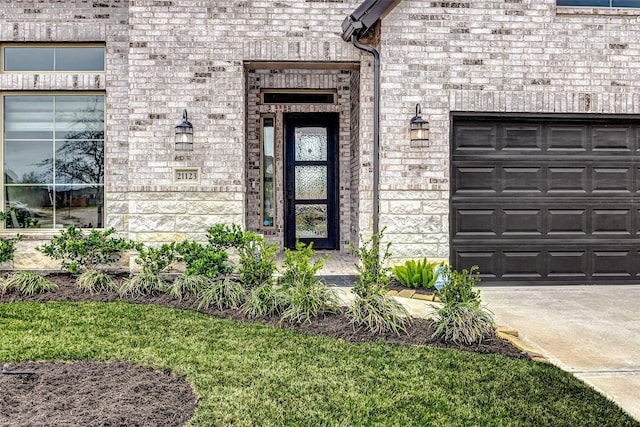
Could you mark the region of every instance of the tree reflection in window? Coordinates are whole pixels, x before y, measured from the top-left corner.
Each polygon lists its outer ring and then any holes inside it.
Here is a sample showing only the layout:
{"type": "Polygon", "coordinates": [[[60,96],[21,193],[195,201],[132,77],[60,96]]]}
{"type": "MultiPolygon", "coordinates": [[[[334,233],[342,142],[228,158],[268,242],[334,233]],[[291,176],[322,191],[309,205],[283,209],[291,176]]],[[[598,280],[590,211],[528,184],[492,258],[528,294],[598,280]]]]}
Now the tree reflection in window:
{"type": "Polygon", "coordinates": [[[13,218],[8,217],[5,226],[11,228],[57,228],[72,225],[80,227],[103,227],[104,188],[104,97],[100,95],[57,95],[53,96],[6,96],[4,104],[5,186],[5,204],[17,213],[13,218]]]}

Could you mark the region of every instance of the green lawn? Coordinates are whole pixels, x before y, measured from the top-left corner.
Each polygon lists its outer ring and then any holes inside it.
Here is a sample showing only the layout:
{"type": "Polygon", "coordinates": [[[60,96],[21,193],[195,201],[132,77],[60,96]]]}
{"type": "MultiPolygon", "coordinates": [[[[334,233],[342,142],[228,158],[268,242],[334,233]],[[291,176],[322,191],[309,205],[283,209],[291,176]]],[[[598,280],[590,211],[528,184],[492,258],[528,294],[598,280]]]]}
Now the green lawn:
{"type": "Polygon", "coordinates": [[[0,303],[0,361],[4,363],[31,360],[89,360],[104,361],[125,359],[144,366],[171,370],[186,377],[196,389],[198,407],[192,425],[285,425],[478,426],[640,426],[608,400],[568,374],[550,365],[502,357],[420,347],[404,347],[381,343],[356,344],[253,324],[246,324],[214,318],[200,313],[159,307],[121,303],[0,303]]]}

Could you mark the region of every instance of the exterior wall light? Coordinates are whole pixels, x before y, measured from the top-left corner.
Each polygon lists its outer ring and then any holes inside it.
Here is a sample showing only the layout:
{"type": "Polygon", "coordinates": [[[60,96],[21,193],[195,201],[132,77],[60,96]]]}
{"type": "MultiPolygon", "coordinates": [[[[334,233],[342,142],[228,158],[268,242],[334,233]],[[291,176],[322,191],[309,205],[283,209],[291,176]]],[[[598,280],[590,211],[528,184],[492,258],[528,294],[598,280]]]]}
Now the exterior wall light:
{"type": "Polygon", "coordinates": [[[423,146],[428,147],[429,137],[429,125],[428,121],[424,120],[421,115],[421,107],[419,103],[416,106],[416,112],[415,116],[411,119],[410,124],[410,135],[411,143],[418,143],[423,146]]]}
{"type": "Polygon", "coordinates": [[[193,151],[193,127],[191,123],[187,120],[187,111],[185,108],[183,111],[183,119],[181,123],[175,127],[175,150],[182,151],[193,151]]]}

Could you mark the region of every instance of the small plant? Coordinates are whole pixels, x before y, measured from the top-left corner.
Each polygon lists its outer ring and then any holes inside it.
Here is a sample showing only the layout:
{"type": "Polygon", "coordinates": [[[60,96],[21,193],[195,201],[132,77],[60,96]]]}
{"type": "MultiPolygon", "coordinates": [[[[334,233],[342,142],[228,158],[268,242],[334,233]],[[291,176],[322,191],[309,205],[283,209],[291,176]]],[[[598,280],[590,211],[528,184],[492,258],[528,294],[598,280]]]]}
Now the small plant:
{"type": "Polygon", "coordinates": [[[212,279],[208,278],[207,276],[195,274],[189,275],[182,275],[178,277],[171,283],[166,286],[165,293],[175,299],[181,300],[184,298],[188,298],[200,296],[206,288],[210,286],[212,279]]]}
{"type": "Polygon", "coordinates": [[[0,262],[12,261],[14,257],[15,249],[17,243],[23,239],[22,235],[18,234],[13,238],[0,238],[0,262]]]}
{"type": "Polygon", "coordinates": [[[263,237],[251,232],[247,232],[244,236],[244,243],[238,247],[238,251],[240,259],[240,266],[239,271],[242,282],[246,289],[252,289],[259,286],[273,284],[273,275],[276,270],[276,260],[277,246],[268,243],[263,237]]]}
{"type": "Polygon", "coordinates": [[[434,320],[436,327],[433,337],[459,344],[463,343],[468,345],[479,342],[494,333],[493,320],[490,312],[483,308],[481,304],[479,291],[474,290],[474,287],[480,280],[477,266],[472,266],[470,270],[457,271],[449,269],[443,270],[446,277],[439,293],[444,305],[436,310],[434,320]]]}
{"type": "Polygon", "coordinates": [[[58,286],[50,281],[40,274],[26,271],[19,271],[11,275],[0,284],[0,295],[15,290],[26,296],[43,293],[56,290],[58,286]]]}
{"type": "Polygon", "coordinates": [[[77,283],[80,290],[93,294],[94,293],[103,292],[118,291],[118,287],[112,278],[104,271],[92,269],[88,269],[78,276],[77,283]]]}
{"type": "Polygon", "coordinates": [[[124,280],[119,291],[121,295],[140,295],[154,295],[163,291],[167,288],[167,284],[160,275],[169,270],[176,257],[175,248],[175,243],[165,244],[159,247],[138,247],[139,255],[135,262],[142,267],[142,272],[124,280]]]}
{"type": "Polygon", "coordinates": [[[35,249],[54,259],[61,261],[61,267],[73,274],[77,274],[87,270],[94,270],[101,266],[107,266],[119,260],[123,251],[132,249],[136,246],[133,242],[113,236],[116,230],[112,228],[105,231],[93,230],[87,235],[80,229],[72,225],[55,237],[48,243],[35,249]]]}
{"type": "Polygon", "coordinates": [[[358,249],[351,248],[352,253],[358,257],[359,261],[356,282],[352,291],[357,297],[348,309],[346,314],[354,325],[363,326],[373,333],[381,333],[392,331],[398,334],[405,332],[411,322],[411,318],[404,306],[387,294],[390,280],[388,273],[389,269],[383,266],[390,255],[390,242],[380,251],[380,242],[383,236],[384,229],[378,234],[373,234],[369,240],[363,242],[362,246],[358,249]]]}
{"type": "Polygon", "coordinates": [[[209,246],[217,251],[224,251],[230,248],[239,248],[245,243],[246,239],[245,233],[239,225],[235,224],[228,225],[224,224],[217,224],[207,230],[207,235],[209,246]]]}
{"type": "Polygon", "coordinates": [[[280,280],[281,285],[286,297],[286,307],[282,314],[282,320],[298,323],[310,322],[314,318],[323,313],[336,312],[339,308],[339,302],[336,294],[319,280],[316,274],[324,265],[324,258],[318,257],[312,262],[315,253],[311,244],[307,245],[298,241],[296,245],[296,252],[285,248],[285,258],[283,264],[283,274],[280,280]]]}
{"type": "Polygon", "coordinates": [[[435,289],[435,284],[437,277],[435,271],[438,266],[442,265],[442,263],[430,262],[426,258],[417,261],[413,260],[406,261],[404,265],[400,265],[393,268],[393,275],[400,284],[408,288],[414,288],[435,289]]]}
{"type": "Polygon", "coordinates": [[[281,289],[269,284],[262,284],[262,285],[252,288],[245,302],[242,307],[242,310],[247,317],[251,319],[262,317],[269,317],[273,315],[281,315],[285,309],[288,299],[281,289]]]}
{"type": "Polygon", "coordinates": [[[203,290],[201,294],[201,300],[199,304],[198,309],[213,307],[217,308],[221,310],[226,308],[237,309],[241,307],[245,299],[245,290],[239,282],[229,277],[225,277],[211,281],[208,287],[203,290]]]}
{"type": "Polygon", "coordinates": [[[494,335],[494,324],[491,313],[485,309],[476,301],[465,301],[467,302],[448,303],[437,309],[434,319],[436,327],[433,337],[458,344],[464,344],[469,345],[481,342],[484,338],[494,335]]]}
{"type": "Polygon", "coordinates": [[[217,249],[210,245],[203,245],[197,242],[184,240],[186,241],[178,243],[175,247],[180,259],[184,262],[186,266],[185,275],[201,275],[212,278],[233,272],[233,268],[228,262],[228,255],[225,250],[217,249]]]}
{"type": "Polygon", "coordinates": [[[480,301],[479,291],[474,290],[474,286],[480,282],[478,266],[472,266],[470,270],[463,269],[462,271],[458,271],[447,268],[441,273],[445,275],[444,286],[438,292],[443,303],[456,303],[480,301]]]}

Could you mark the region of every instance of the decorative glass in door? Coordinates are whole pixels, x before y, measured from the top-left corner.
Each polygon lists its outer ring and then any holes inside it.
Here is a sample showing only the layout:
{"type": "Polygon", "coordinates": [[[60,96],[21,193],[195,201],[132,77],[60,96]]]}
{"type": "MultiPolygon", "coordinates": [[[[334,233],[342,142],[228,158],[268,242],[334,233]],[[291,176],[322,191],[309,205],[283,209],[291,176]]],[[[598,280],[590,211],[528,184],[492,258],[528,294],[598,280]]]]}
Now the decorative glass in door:
{"type": "Polygon", "coordinates": [[[287,167],[287,246],[295,248],[295,241],[314,242],[315,248],[335,248],[335,221],[336,217],[335,206],[335,175],[333,158],[335,151],[335,129],[332,122],[335,115],[313,115],[307,117],[301,116],[289,117],[287,137],[288,160],[287,167]]]}

